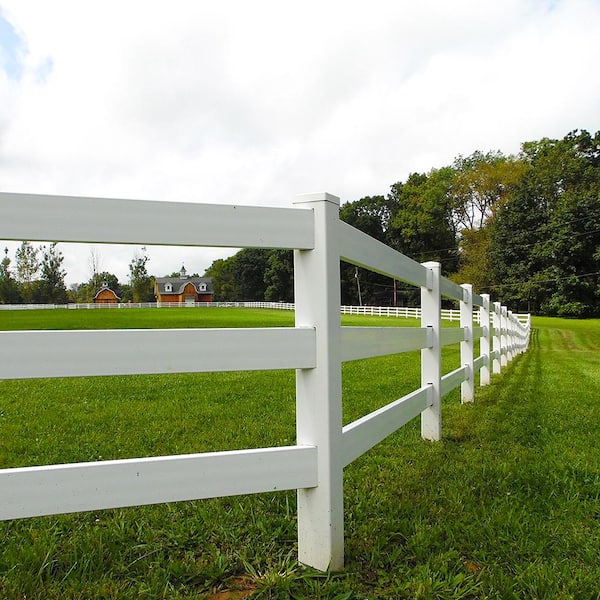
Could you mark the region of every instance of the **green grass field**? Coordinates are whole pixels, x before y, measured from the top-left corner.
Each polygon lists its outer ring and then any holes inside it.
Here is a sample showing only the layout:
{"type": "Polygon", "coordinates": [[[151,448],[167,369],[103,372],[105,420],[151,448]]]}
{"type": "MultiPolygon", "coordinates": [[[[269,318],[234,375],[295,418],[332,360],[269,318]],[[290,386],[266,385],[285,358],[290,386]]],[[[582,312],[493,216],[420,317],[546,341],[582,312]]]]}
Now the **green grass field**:
{"type": "MultiPolygon", "coordinates": [[[[287,492],[0,522],[0,598],[115,598],[207,598],[217,600],[251,597],[274,598],[600,598],[600,404],[600,321],[535,320],[530,351],[519,357],[484,389],[477,388],[475,404],[460,406],[457,391],[446,397],[443,408],[444,440],[436,443],[421,441],[417,419],[349,466],[345,472],[346,567],[343,572],[322,574],[296,564],[295,493],[287,492]]],[[[230,449],[294,443],[294,373],[276,372],[138,376],[0,382],[0,467],[5,467],[230,449]]],[[[99,328],[293,326],[293,312],[208,309],[131,309],[92,311],[0,311],[0,329],[80,329],[99,328]]],[[[352,362],[343,366],[344,422],[349,422],[419,386],[418,353],[352,362]]],[[[417,322],[382,318],[344,317],[344,324],[405,325],[417,322]]],[[[444,349],[445,372],[458,366],[458,350],[444,349]]]]}

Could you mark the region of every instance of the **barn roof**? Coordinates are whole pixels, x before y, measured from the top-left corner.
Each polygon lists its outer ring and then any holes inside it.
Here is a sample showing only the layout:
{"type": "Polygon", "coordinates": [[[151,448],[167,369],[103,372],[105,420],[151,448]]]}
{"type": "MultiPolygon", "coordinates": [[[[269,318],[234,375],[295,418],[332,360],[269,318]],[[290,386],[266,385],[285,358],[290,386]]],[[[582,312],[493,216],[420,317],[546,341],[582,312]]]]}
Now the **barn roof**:
{"type": "Polygon", "coordinates": [[[102,286],[94,296],[94,300],[96,300],[100,293],[107,291],[112,293],[117,300],[121,300],[121,297],[118,296],[115,291],[111,289],[107,286],[102,286]]]}
{"type": "Polygon", "coordinates": [[[159,295],[160,294],[181,294],[187,284],[192,283],[198,293],[213,293],[212,278],[200,277],[188,277],[184,278],[180,277],[159,277],[155,280],[159,295]],[[167,291],[166,286],[170,284],[171,286],[171,290],[167,291]],[[204,283],[206,289],[201,289],[204,283]]]}

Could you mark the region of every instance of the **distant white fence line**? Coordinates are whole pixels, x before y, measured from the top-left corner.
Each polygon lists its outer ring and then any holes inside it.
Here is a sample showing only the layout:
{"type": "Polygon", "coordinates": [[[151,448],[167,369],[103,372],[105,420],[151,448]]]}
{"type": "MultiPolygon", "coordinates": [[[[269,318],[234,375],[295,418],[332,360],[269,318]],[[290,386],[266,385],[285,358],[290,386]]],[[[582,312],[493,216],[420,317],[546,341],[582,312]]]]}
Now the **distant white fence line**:
{"type": "MultiPolygon", "coordinates": [[[[239,308],[257,308],[287,310],[295,310],[295,303],[256,301],[231,301],[224,302],[171,303],[167,302],[155,303],[110,303],[106,304],[86,303],[52,304],[14,304],[0,305],[0,310],[25,310],[48,309],[120,309],[143,308],[191,308],[205,307],[228,308],[232,307],[239,308]]],[[[421,319],[421,307],[362,306],[340,305],[340,314],[410,318],[421,319]]],[[[441,309],[441,319],[448,321],[460,321],[460,309],[441,309]]],[[[524,324],[529,324],[530,314],[514,314],[524,324]]]]}
{"type": "Polygon", "coordinates": [[[32,310],[55,309],[71,309],[75,310],[84,309],[122,309],[145,308],[190,308],[207,307],[226,308],[230,307],[249,308],[262,308],[273,309],[294,310],[294,304],[281,302],[265,302],[249,301],[247,302],[156,302],[135,303],[131,302],[123,303],[79,303],[57,304],[0,304],[0,310],[32,310]]]}
{"type": "MultiPolygon", "coordinates": [[[[440,440],[442,432],[441,397],[460,385],[462,402],[473,402],[476,371],[483,386],[529,344],[529,321],[523,322],[501,305],[441,276],[439,263],[419,264],[339,220],[339,199],[326,193],[301,196],[292,209],[86,198],[0,193],[0,239],[14,240],[274,248],[294,249],[295,327],[256,329],[107,330],[93,331],[0,331],[0,378],[11,379],[41,377],[282,369],[296,369],[296,445],[282,447],[9,469],[0,469],[0,519],[7,519],[289,489],[298,490],[298,560],[321,570],[342,568],[344,557],[343,468],[419,414],[423,439],[440,440]],[[340,260],[395,278],[421,289],[420,327],[340,327],[340,260]],[[421,350],[421,387],[348,425],[342,426],[342,362],[416,350],[421,350]],[[459,327],[442,328],[441,296],[459,301],[459,327]],[[443,374],[441,347],[460,343],[461,367],[443,374]],[[475,357],[474,339],[479,338],[479,354],[475,357]]],[[[360,306],[361,311],[380,309],[360,306]]]]}

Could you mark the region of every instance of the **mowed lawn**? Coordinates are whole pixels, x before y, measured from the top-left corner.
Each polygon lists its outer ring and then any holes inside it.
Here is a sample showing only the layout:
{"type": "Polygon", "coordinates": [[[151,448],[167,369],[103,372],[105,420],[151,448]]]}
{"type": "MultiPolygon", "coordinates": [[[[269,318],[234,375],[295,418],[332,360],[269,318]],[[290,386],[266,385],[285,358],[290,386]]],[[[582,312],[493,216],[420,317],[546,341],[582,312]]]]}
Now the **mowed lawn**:
{"type": "MultiPolygon", "coordinates": [[[[475,404],[462,406],[455,391],[444,400],[442,442],[422,442],[417,419],[349,466],[345,472],[346,567],[342,572],[322,574],[297,565],[295,493],[287,492],[0,522],[0,598],[227,598],[600,598],[600,321],[535,320],[531,346],[485,388],[477,388],[475,404]]],[[[291,444],[295,441],[294,372],[192,374],[15,381],[0,381],[0,468],[291,444]]],[[[0,311],[0,329],[50,329],[293,326],[293,312],[243,309],[126,309],[87,311],[0,311]]],[[[413,353],[344,364],[344,422],[349,422],[419,386],[419,355],[413,353]]],[[[344,324],[417,326],[416,320],[344,317],[344,324]]],[[[456,347],[444,350],[445,372],[460,364],[456,347]]]]}

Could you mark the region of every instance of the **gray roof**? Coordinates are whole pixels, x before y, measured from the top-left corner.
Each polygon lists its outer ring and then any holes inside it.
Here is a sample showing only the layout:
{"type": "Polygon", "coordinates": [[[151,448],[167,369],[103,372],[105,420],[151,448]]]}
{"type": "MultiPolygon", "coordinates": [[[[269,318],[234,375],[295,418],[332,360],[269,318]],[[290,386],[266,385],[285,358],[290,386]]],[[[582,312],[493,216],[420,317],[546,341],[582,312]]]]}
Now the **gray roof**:
{"type": "Polygon", "coordinates": [[[159,277],[155,279],[159,294],[181,294],[187,284],[192,283],[198,293],[213,293],[212,278],[202,277],[188,277],[184,278],[178,277],[159,277]],[[172,287],[171,291],[166,291],[167,284],[170,284],[172,287]],[[201,289],[203,284],[206,286],[206,289],[201,289]]]}

